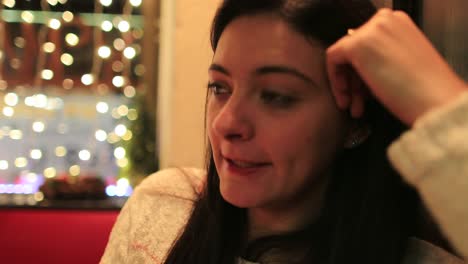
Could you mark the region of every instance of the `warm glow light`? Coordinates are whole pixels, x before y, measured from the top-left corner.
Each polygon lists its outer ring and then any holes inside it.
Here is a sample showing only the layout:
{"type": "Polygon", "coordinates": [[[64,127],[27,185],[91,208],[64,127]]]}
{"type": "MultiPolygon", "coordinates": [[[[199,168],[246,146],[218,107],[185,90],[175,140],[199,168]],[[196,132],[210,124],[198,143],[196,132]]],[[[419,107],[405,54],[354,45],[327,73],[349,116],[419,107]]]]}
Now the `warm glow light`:
{"type": "Polygon", "coordinates": [[[114,76],[112,80],[112,84],[117,87],[121,87],[124,86],[125,82],[125,80],[123,76],[114,76]]]}
{"type": "Polygon", "coordinates": [[[122,32],[128,32],[130,28],[130,24],[127,21],[123,20],[119,22],[117,28],[118,26],[118,29],[122,32]]]}
{"type": "Polygon", "coordinates": [[[72,33],[67,33],[65,37],[65,41],[66,41],[68,45],[72,46],[76,46],[79,42],[79,38],[76,34],[72,33]]]}
{"type": "Polygon", "coordinates": [[[106,32],[110,32],[113,28],[113,26],[112,22],[111,22],[107,20],[106,20],[102,22],[101,25],[101,29],[106,32]]]}
{"type": "Polygon", "coordinates": [[[21,140],[23,137],[23,132],[20,130],[14,129],[16,130],[11,130],[9,134],[11,139],[17,140],[21,140]]]}
{"type": "Polygon", "coordinates": [[[115,109],[112,109],[111,116],[115,119],[120,119],[121,117],[118,113],[117,108],[113,108],[115,109]]]}
{"type": "Polygon", "coordinates": [[[140,28],[135,28],[132,32],[132,36],[136,39],[141,39],[144,35],[144,30],[140,28]]]}
{"type": "Polygon", "coordinates": [[[62,83],[63,87],[68,90],[73,88],[74,82],[72,79],[67,79],[69,78],[65,79],[64,79],[62,83]]]}
{"type": "Polygon", "coordinates": [[[57,173],[55,168],[51,167],[47,168],[44,171],[44,176],[47,178],[51,178],[55,177],[57,173]]]}
{"type": "Polygon", "coordinates": [[[26,97],[24,101],[26,105],[31,107],[34,106],[34,98],[33,96],[30,96],[26,97]]]}
{"type": "Polygon", "coordinates": [[[146,71],[145,66],[142,64],[138,64],[137,66],[136,64],[134,71],[137,76],[143,76],[146,71]]]}
{"type": "Polygon", "coordinates": [[[123,140],[128,141],[132,139],[133,138],[133,134],[132,131],[128,130],[127,130],[126,134],[123,136],[122,137],[123,140]]]}
{"type": "Polygon", "coordinates": [[[15,37],[14,39],[14,43],[16,47],[20,48],[24,48],[25,44],[25,39],[22,37],[15,37]]]}
{"type": "Polygon", "coordinates": [[[128,113],[127,118],[132,121],[134,121],[138,119],[138,113],[136,109],[130,109],[128,113]]]}
{"type": "Polygon", "coordinates": [[[98,141],[102,142],[106,141],[107,137],[107,133],[103,130],[97,130],[95,133],[95,137],[98,141]]]}
{"type": "Polygon", "coordinates": [[[118,114],[121,116],[127,116],[129,111],[128,107],[126,105],[122,105],[118,107],[117,110],[118,114]]]}
{"type": "Polygon", "coordinates": [[[15,0],[3,0],[3,4],[9,8],[13,8],[15,5],[15,0]]]}
{"type": "Polygon", "coordinates": [[[114,61],[112,64],[112,70],[115,72],[122,72],[124,68],[124,64],[120,61],[114,61]]]}
{"type": "Polygon", "coordinates": [[[42,158],[42,151],[38,149],[34,149],[30,151],[30,157],[35,160],[38,160],[42,158]]]}
{"type": "Polygon", "coordinates": [[[132,47],[126,47],[123,52],[124,56],[128,59],[132,59],[136,56],[136,52],[134,48],[132,47]]]}
{"type": "Polygon", "coordinates": [[[122,147],[117,147],[114,151],[114,157],[117,159],[121,159],[125,158],[126,154],[126,152],[124,148],[122,147]]]}
{"type": "Polygon", "coordinates": [[[28,164],[28,163],[27,159],[23,157],[18,157],[20,158],[16,158],[14,164],[15,162],[15,166],[19,168],[23,168],[27,166],[28,164]]]}
{"type": "Polygon", "coordinates": [[[64,13],[63,11],[62,18],[65,22],[69,22],[73,21],[74,17],[73,13],[69,11],[65,11],[64,13]]]}
{"type": "Polygon", "coordinates": [[[109,88],[107,84],[103,83],[102,83],[97,86],[97,93],[100,95],[107,95],[109,92],[109,88]]]}
{"type": "Polygon", "coordinates": [[[48,3],[53,6],[57,5],[58,1],[56,0],[47,0],[48,3]]]}
{"type": "Polygon", "coordinates": [[[45,128],[45,124],[44,123],[40,121],[37,121],[33,123],[32,127],[33,131],[37,132],[38,133],[44,132],[45,128]]]}
{"type": "Polygon", "coordinates": [[[94,81],[94,76],[91,74],[84,74],[81,79],[81,82],[85,85],[91,85],[94,81]]]}
{"type": "Polygon", "coordinates": [[[126,86],[124,89],[124,95],[129,98],[133,98],[136,94],[136,89],[132,86],[126,86]]]}
{"type": "Polygon", "coordinates": [[[121,158],[123,159],[118,159],[116,162],[117,166],[121,168],[123,168],[129,165],[127,164],[129,163],[127,158],[121,158]]]}
{"type": "Polygon", "coordinates": [[[112,0],[100,0],[100,3],[104,6],[110,6],[112,4],[112,0]]]}
{"type": "Polygon", "coordinates": [[[7,170],[9,168],[9,164],[8,161],[4,160],[0,160],[0,170],[7,170]]]}
{"type": "Polygon", "coordinates": [[[108,104],[104,102],[99,102],[96,104],[96,108],[97,112],[101,113],[103,114],[108,112],[109,108],[108,104]]]}
{"type": "Polygon", "coordinates": [[[126,134],[127,130],[126,126],[122,124],[120,124],[115,127],[114,131],[117,136],[122,137],[126,134]]]}
{"type": "Polygon", "coordinates": [[[91,156],[91,154],[89,150],[81,150],[78,155],[79,155],[80,160],[85,161],[86,161],[90,160],[91,156]]]}
{"type": "Polygon", "coordinates": [[[53,71],[49,69],[44,69],[43,71],[42,69],[41,75],[42,79],[49,80],[53,79],[54,75],[53,71]]]}
{"type": "Polygon", "coordinates": [[[35,95],[26,97],[25,99],[25,103],[27,106],[41,108],[46,108],[48,104],[48,99],[46,95],[42,94],[37,94],[35,95]]]}
{"type": "Polygon", "coordinates": [[[113,45],[116,50],[121,51],[125,48],[125,42],[124,40],[120,38],[116,38],[113,42],[113,45]]]}
{"type": "Polygon", "coordinates": [[[110,57],[111,53],[111,49],[107,46],[102,46],[98,48],[98,54],[101,58],[105,59],[110,57]]]}
{"type": "Polygon", "coordinates": [[[15,93],[7,93],[4,97],[4,102],[9,106],[16,106],[18,103],[19,99],[17,94],[15,93]]]}
{"type": "Polygon", "coordinates": [[[67,66],[69,66],[73,64],[74,60],[73,56],[71,54],[65,53],[61,55],[60,59],[63,64],[67,66]]]}
{"type": "Polygon", "coordinates": [[[17,58],[14,58],[10,60],[10,65],[12,68],[16,70],[20,68],[22,64],[22,61],[21,60],[17,58]]]}
{"type": "Polygon", "coordinates": [[[57,19],[50,19],[48,25],[51,28],[56,30],[60,28],[61,26],[61,22],[57,19]]]}
{"type": "Polygon", "coordinates": [[[45,44],[44,42],[42,49],[43,47],[44,52],[49,53],[50,53],[54,52],[56,47],[54,43],[50,42],[46,42],[45,44]]]}
{"type": "Polygon", "coordinates": [[[141,5],[142,1],[143,0],[130,0],[130,4],[135,7],[139,7],[141,5]]]}
{"type": "Polygon", "coordinates": [[[34,20],[34,15],[29,11],[23,11],[21,14],[21,18],[27,23],[32,23],[34,20]]]}
{"type": "Polygon", "coordinates": [[[74,165],[69,168],[69,172],[71,176],[78,176],[80,173],[80,166],[76,165],[74,165]]]}
{"type": "Polygon", "coordinates": [[[62,5],[67,3],[67,0],[58,0],[58,2],[62,4],[62,5]]]}
{"type": "Polygon", "coordinates": [[[44,194],[41,192],[38,192],[34,193],[33,197],[36,202],[40,202],[44,200],[44,194]]]}
{"type": "Polygon", "coordinates": [[[55,155],[58,157],[62,157],[66,156],[67,152],[67,149],[66,148],[62,146],[59,146],[55,148],[55,155]]]}
{"type": "Polygon", "coordinates": [[[111,133],[109,133],[107,138],[107,142],[111,144],[114,144],[120,141],[122,139],[113,132],[111,133]]]}
{"type": "Polygon", "coordinates": [[[14,114],[14,109],[11,107],[4,107],[2,113],[3,111],[3,115],[5,115],[7,117],[12,117],[14,114]]]}

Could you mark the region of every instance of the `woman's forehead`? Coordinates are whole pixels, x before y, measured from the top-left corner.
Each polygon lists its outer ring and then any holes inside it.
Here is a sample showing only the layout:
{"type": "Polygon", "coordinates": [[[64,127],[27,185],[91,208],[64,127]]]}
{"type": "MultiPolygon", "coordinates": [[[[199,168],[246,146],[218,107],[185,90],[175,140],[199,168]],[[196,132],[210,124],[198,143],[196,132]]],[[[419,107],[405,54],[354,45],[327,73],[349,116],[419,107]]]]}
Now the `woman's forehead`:
{"type": "Polygon", "coordinates": [[[281,19],[275,16],[260,14],[262,15],[246,16],[238,18],[233,21],[226,27],[221,36],[213,59],[213,64],[220,65],[229,70],[234,70],[240,68],[253,70],[266,65],[282,65],[287,67],[294,68],[307,75],[311,75],[311,79],[317,78],[316,74],[318,69],[324,68],[325,54],[325,50],[318,42],[316,43],[294,30],[286,23],[281,19]]]}

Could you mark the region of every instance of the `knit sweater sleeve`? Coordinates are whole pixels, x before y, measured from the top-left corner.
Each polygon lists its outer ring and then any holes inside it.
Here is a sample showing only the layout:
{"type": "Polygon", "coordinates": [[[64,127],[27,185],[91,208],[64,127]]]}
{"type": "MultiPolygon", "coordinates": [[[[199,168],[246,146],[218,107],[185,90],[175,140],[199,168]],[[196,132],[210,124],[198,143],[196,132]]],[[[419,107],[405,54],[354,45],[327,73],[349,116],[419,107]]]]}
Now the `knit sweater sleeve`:
{"type": "Polygon", "coordinates": [[[185,226],[201,187],[203,186],[204,172],[196,169],[166,169],[149,176],[138,186],[121,211],[111,233],[110,238],[100,262],[102,264],[135,263],[163,263],[165,258],[173,243],[185,226]]]}
{"type": "Polygon", "coordinates": [[[437,221],[445,234],[461,255],[468,259],[468,92],[465,92],[453,102],[427,113],[417,120],[412,129],[406,132],[388,148],[389,159],[405,180],[417,189],[426,205],[437,221]]]}

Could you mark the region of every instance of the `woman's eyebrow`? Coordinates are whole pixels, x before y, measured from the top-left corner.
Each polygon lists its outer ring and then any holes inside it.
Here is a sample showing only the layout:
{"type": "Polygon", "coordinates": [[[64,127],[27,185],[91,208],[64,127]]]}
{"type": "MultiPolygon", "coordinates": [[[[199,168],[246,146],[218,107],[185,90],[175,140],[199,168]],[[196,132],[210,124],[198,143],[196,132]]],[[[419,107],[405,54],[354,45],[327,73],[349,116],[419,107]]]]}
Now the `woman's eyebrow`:
{"type": "Polygon", "coordinates": [[[222,66],[218,64],[213,63],[213,64],[210,65],[209,70],[210,71],[216,71],[224,74],[228,76],[232,76],[231,75],[227,69],[222,66]]]}
{"type": "MultiPolygon", "coordinates": [[[[286,66],[280,65],[265,65],[267,66],[263,66],[256,69],[254,74],[257,75],[263,75],[275,73],[286,74],[292,75],[300,79],[317,87],[319,87],[317,83],[310,78],[305,74],[294,68],[286,66]]],[[[231,75],[229,71],[225,68],[218,64],[214,63],[209,66],[209,71],[216,71],[226,75],[230,77],[231,75]]]]}
{"type": "Polygon", "coordinates": [[[286,66],[280,65],[267,65],[256,69],[255,74],[258,75],[262,75],[274,73],[289,74],[301,79],[306,82],[314,85],[317,86],[317,84],[310,78],[305,74],[294,68],[286,66]]]}

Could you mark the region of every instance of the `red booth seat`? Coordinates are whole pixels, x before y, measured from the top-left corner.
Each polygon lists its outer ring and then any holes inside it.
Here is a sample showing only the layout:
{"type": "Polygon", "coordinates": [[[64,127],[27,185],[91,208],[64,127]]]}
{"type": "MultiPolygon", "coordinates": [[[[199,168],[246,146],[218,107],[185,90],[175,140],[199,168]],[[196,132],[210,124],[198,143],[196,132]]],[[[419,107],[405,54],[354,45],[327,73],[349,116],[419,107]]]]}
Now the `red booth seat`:
{"type": "Polygon", "coordinates": [[[89,210],[62,210],[40,209],[0,209],[0,263],[24,264],[28,263],[45,264],[60,264],[64,263],[71,264],[91,264],[98,263],[107,242],[109,234],[119,212],[118,210],[97,211],[89,210]]]}

